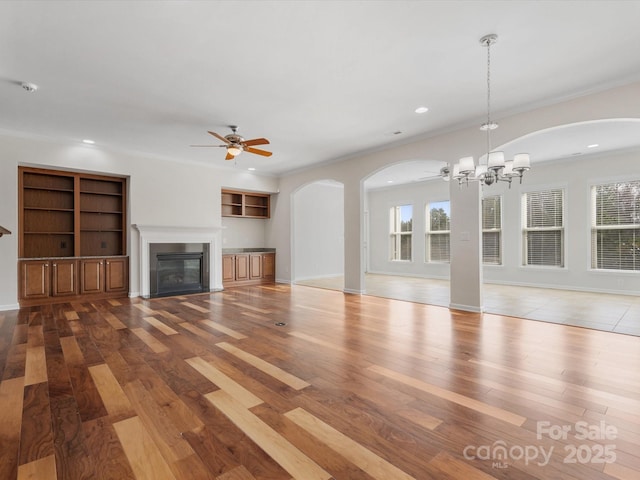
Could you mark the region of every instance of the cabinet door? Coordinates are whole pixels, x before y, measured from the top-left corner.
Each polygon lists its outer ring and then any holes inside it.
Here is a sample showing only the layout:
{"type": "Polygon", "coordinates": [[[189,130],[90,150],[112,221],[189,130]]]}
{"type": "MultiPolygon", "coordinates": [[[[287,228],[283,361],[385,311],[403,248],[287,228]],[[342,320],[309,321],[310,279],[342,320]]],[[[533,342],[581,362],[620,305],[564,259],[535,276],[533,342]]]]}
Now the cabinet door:
{"type": "Polygon", "coordinates": [[[262,278],[262,254],[250,254],[249,260],[250,264],[249,272],[250,274],[250,279],[254,280],[262,278]]]}
{"type": "Polygon", "coordinates": [[[53,260],[51,265],[52,271],[52,282],[51,286],[52,296],[78,295],[77,263],[75,260],[53,260]]]}
{"type": "Polygon", "coordinates": [[[36,260],[32,261],[24,261],[20,262],[20,297],[24,299],[30,299],[45,298],[49,297],[50,287],[50,283],[49,264],[48,260],[36,260]]]}
{"type": "Polygon", "coordinates": [[[85,260],[81,260],[81,274],[80,278],[81,282],[81,294],[100,293],[104,291],[103,270],[103,259],[87,259],[85,260]]]}
{"type": "Polygon", "coordinates": [[[275,253],[267,253],[262,255],[263,269],[262,274],[263,272],[263,278],[269,280],[275,280],[275,253]]]}
{"type": "Polygon", "coordinates": [[[235,279],[240,281],[241,280],[249,280],[249,254],[240,254],[235,256],[236,261],[235,262],[235,279]]]}
{"type": "Polygon", "coordinates": [[[128,288],[128,258],[109,258],[105,260],[105,292],[126,292],[128,288]]]}
{"type": "Polygon", "coordinates": [[[222,268],[223,282],[233,282],[235,279],[235,255],[222,255],[222,268]]]}

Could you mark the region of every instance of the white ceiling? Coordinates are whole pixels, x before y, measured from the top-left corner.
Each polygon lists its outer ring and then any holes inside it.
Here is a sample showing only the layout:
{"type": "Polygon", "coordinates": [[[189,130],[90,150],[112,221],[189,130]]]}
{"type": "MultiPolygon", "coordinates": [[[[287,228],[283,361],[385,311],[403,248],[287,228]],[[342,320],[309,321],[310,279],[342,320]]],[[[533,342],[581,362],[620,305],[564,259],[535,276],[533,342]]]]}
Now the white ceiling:
{"type": "MultiPolygon", "coordinates": [[[[95,140],[97,147],[232,168],[256,167],[258,173],[278,175],[422,136],[482,122],[486,107],[486,52],[477,41],[486,33],[498,33],[499,41],[492,49],[492,103],[495,117],[640,79],[640,27],[640,1],[276,1],[164,1],[160,2],[90,1],[5,1],[0,2],[0,128],[5,132],[70,141],[95,140]],[[266,158],[244,153],[234,162],[225,162],[223,149],[189,148],[190,144],[219,143],[205,131],[228,134],[228,124],[237,124],[244,138],[268,137],[273,157],[266,158]],[[19,85],[25,81],[39,85],[37,93],[26,93],[19,85]],[[430,112],[419,115],[413,111],[423,104],[430,112]]],[[[522,139],[528,151],[548,160],[576,151],[577,143],[597,132],[603,149],[613,144],[602,137],[608,131],[616,136],[617,147],[639,141],[638,125],[624,130],[591,124],[591,132],[550,132],[522,139]]],[[[425,159],[417,174],[436,169],[445,159],[425,159]]]]}

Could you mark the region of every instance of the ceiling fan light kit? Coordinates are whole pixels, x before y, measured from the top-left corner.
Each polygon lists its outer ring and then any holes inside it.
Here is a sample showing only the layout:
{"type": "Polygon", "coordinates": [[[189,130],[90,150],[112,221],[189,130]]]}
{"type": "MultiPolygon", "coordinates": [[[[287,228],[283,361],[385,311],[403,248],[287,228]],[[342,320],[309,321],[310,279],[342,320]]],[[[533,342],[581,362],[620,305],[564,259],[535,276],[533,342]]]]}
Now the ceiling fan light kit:
{"type": "Polygon", "coordinates": [[[253,147],[257,145],[265,145],[271,143],[265,138],[259,138],[248,140],[246,140],[236,132],[238,127],[234,125],[229,126],[233,133],[224,136],[212,131],[208,131],[209,134],[219,139],[224,143],[220,145],[190,145],[193,147],[223,147],[227,149],[227,154],[224,160],[231,160],[242,153],[244,151],[255,154],[268,157],[272,155],[272,153],[265,150],[254,148],[253,147]]]}
{"type": "Polygon", "coordinates": [[[521,184],[524,173],[530,169],[530,156],[526,153],[516,154],[512,160],[505,160],[504,151],[492,151],[491,142],[491,131],[498,128],[498,124],[491,119],[491,91],[490,76],[491,68],[490,46],[496,43],[498,36],[494,34],[487,34],[480,39],[480,44],[487,49],[487,121],[481,125],[480,130],[486,132],[486,154],[482,156],[477,166],[473,157],[463,157],[451,168],[448,164],[440,169],[440,176],[446,181],[453,179],[457,180],[460,185],[472,181],[478,181],[487,186],[495,184],[500,181],[511,183],[514,178],[519,178],[521,184]]]}

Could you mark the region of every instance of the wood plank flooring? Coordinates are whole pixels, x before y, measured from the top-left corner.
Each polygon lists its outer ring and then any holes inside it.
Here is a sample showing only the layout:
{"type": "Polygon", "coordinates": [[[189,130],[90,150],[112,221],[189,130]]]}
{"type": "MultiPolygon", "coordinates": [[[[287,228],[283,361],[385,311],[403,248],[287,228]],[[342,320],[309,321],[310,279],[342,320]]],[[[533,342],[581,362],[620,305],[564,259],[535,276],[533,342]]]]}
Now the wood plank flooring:
{"type": "Polygon", "coordinates": [[[267,285],[228,289],[224,292],[148,300],[124,299],[34,307],[0,313],[0,479],[155,479],[281,480],[532,479],[640,480],[640,338],[496,315],[455,312],[446,308],[299,286],[267,285]]]}

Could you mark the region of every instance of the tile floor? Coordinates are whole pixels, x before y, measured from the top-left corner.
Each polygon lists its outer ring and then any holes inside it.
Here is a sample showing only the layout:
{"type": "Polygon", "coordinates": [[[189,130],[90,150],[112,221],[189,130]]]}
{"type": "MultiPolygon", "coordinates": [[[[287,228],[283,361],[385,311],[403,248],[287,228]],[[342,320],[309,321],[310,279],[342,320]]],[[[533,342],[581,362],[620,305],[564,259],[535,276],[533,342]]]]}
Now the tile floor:
{"type": "MultiPolygon", "coordinates": [[[[486,312],[554,323],[584,327],[593,329],[640,336],[640,296],[604,294],[599,293],[490,284],[485,284],[483,289],[484,299],[484,308],[486,312]]],[[[383,297],[442,306],[449,306],[449,281],[443,280],[373,274],[366,274],[365,279],[367,295],[383,297]]],[[[296,284],[338,290],[343,290],[343,276],[296,281],[296,284]]]]}

